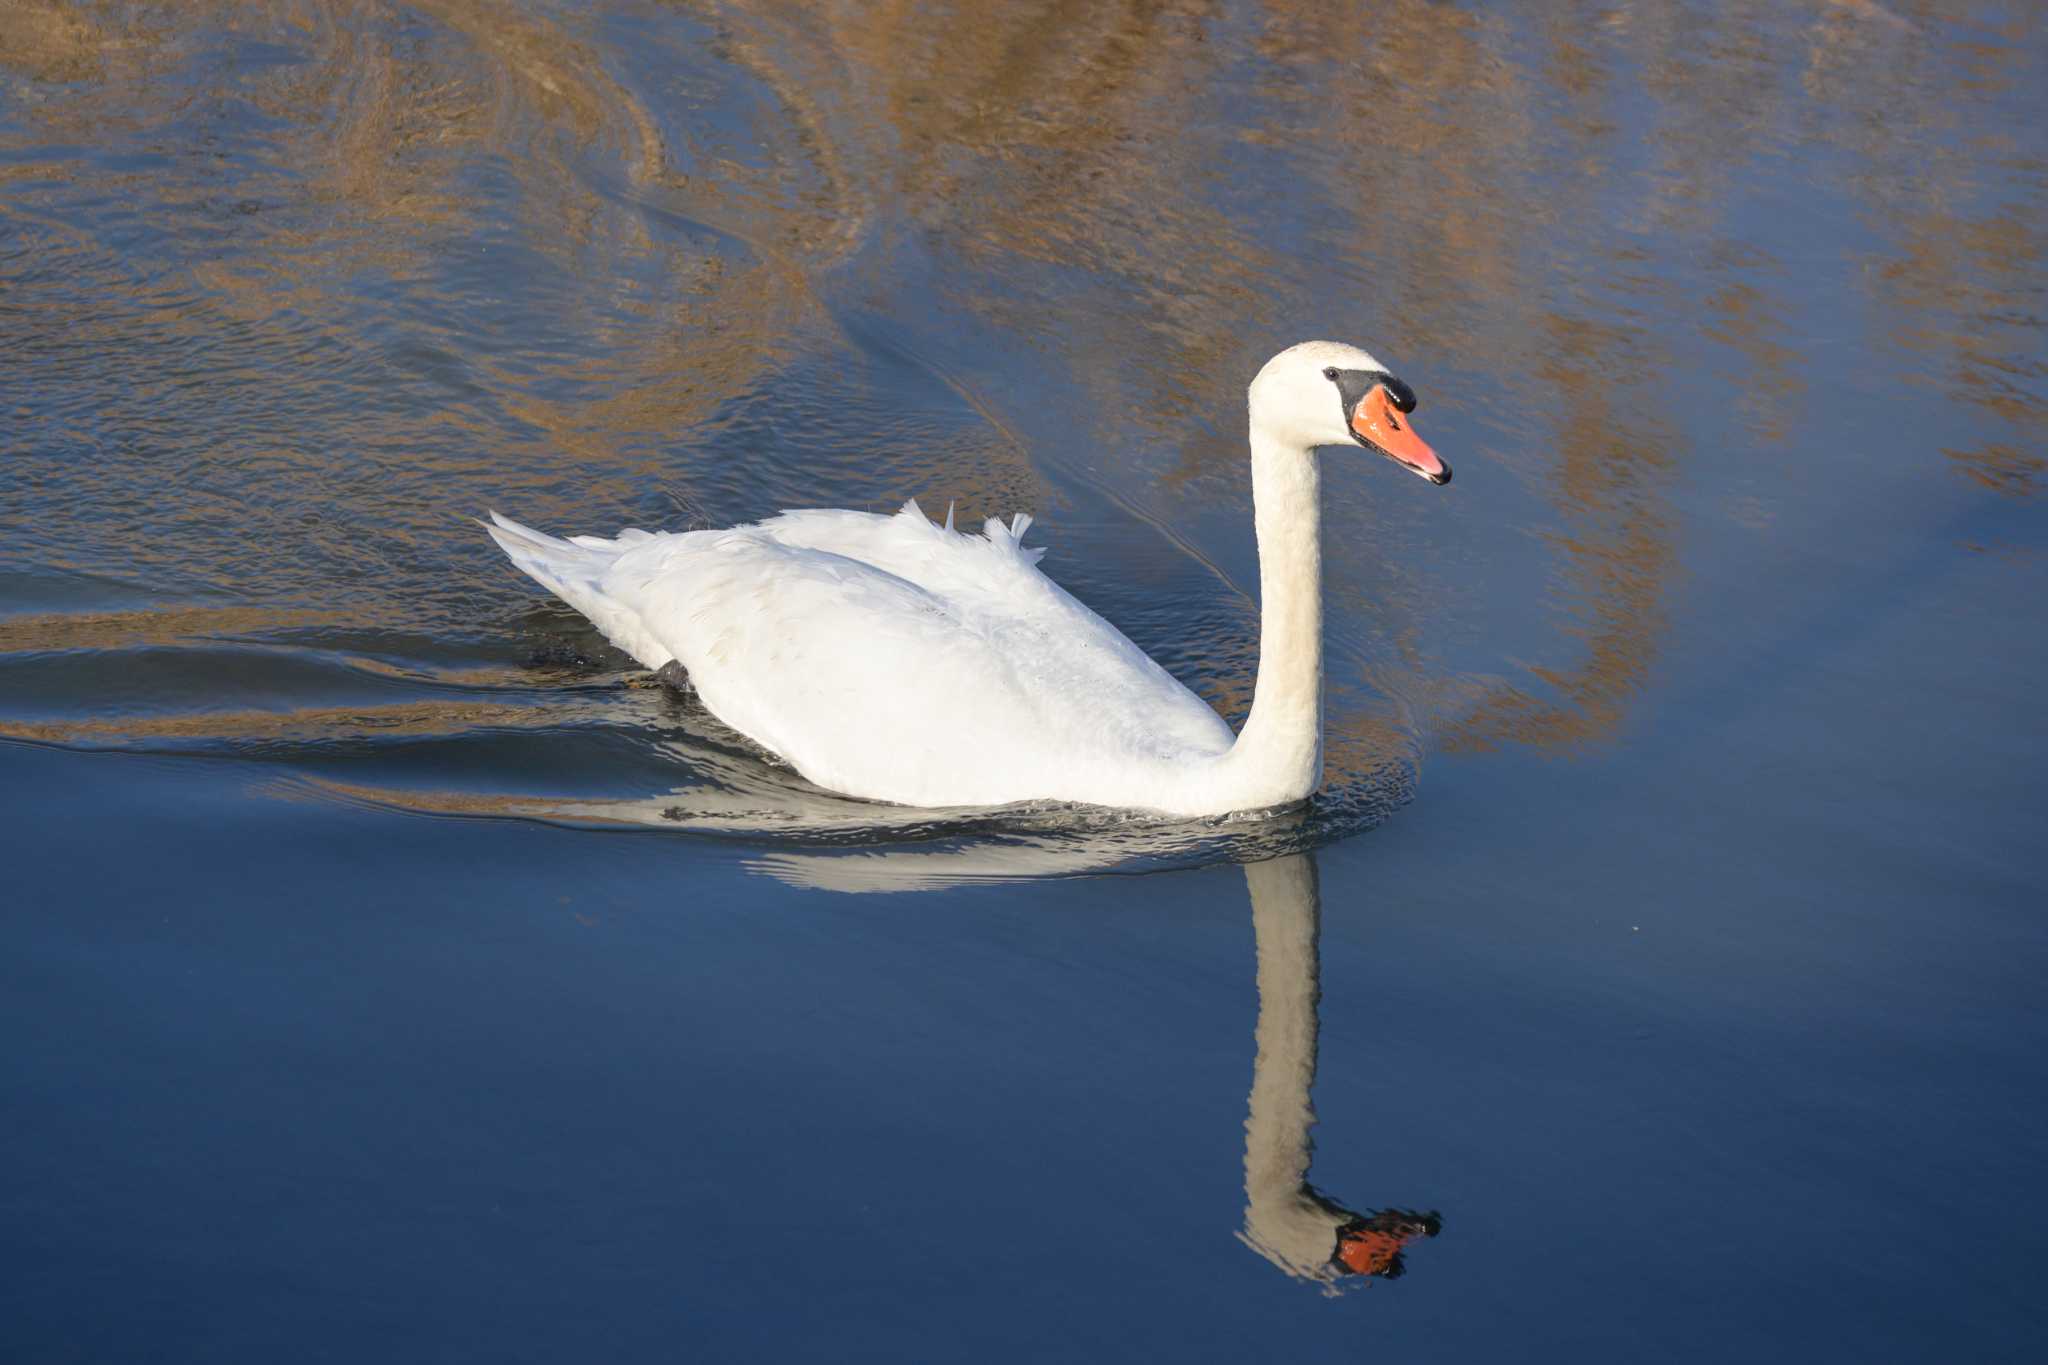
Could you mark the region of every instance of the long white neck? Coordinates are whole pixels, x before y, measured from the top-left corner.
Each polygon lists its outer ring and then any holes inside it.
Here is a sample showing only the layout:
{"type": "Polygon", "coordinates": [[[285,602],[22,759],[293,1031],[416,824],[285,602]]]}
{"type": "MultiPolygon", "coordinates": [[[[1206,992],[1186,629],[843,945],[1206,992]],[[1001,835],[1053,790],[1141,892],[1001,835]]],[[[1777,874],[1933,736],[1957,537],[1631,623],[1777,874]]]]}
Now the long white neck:
{"type": "Polygon", "coordinates": [[[1239,810],[1283,804],[1306,798],[1321,779],[1322,637],[1320,466],[1314,450],[1287,444],[1264,428],[1254,407],[1250,439],[1253,493],[1261,588],[1260,661],[1250,714],[1226,761],[1230,788],[1241,794],[1239,810]]]}

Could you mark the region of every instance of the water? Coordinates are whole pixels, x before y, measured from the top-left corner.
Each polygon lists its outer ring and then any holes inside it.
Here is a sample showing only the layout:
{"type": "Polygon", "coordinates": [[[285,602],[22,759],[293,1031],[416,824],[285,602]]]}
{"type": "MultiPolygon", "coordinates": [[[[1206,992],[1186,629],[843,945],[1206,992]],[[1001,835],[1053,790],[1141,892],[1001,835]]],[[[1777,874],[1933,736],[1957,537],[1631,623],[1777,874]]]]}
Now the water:
{"type": "Polygon", "coordinates": [[[2048,560],[2048,36],[2031,8],[1908,2],[1574,6],[1013,5],[79,4],[0,5],[0,810],[10,891],[0,939],[0,1346],[10,1360],[1264,1359],[1374,1349],[1394,1359],[2034,1360],[2042,1351],[2044,837],[2048,560]],[[1049,571],[1237,720],[1258,645],[1241,390],[1268,353],[1310,335],[1363,343],[1418,389],[1421,430],[1459,471],[1447,490],[1339,455],[1328,468],[1329,786],[1305,812],[1190,827],[1041,810],[985,816],[880,811],[812,790],[646,676],[509,568],[468,519],[489,506],[562,532],[720,524],[805,505],[1035,513],[1049,571]]]}

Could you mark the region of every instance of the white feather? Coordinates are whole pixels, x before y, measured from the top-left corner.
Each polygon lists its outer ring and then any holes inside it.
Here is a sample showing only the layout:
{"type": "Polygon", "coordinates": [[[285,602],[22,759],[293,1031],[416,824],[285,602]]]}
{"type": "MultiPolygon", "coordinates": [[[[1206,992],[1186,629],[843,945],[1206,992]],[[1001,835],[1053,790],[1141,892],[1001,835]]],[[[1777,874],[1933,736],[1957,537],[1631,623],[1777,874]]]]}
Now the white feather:
{"type": "Polygon", "coordinates": [[[614,643],[651,669],[679,659],[711,711],[827,789],[915,805],[990,805],[1057,796],[1114,803],[1129,769],[1182,763],[1227,752],[1233,736],[1213,710],[1034,566],[1042,551],[1018,543],[1027,520],[990,521],[983,536],[953,532],[929,522],[913,501],[893,517],[847,511],[793,511],[756,525],[714,531],[559,540],[492,513],[491,534],[520,568],[587,616],[614,643]]]}

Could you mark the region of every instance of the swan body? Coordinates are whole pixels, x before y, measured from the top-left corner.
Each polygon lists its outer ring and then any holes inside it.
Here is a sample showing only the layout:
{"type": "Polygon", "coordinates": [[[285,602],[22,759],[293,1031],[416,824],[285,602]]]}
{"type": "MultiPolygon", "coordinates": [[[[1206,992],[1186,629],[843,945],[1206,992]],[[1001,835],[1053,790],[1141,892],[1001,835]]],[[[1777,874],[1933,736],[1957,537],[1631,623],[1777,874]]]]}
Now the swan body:
{"type": "Polygon", "coordinates": [[[835,510],[791,511],[758,523],[719,530],[556,539],[494,513],[486,529],[517,566],[590,619],[610,640],[651,670],[679,662],[713,715],[787,761],[814,784],[849,795],[922,807],[990,806],[1055,799],[1197,817],[1270,807],[1306,798],[1320,780],[1321,611],[1317,445],[1357,441],[1442,482],[1449,473],[1391,412],[1406,389],[1365,352],[1332,343],[1304,343],[1270,361],[1251,388],[1253,481],[1261,557],[1263,650],[1251,714],[1242,735],[1118,631],[1037,569],[1042,550],[1022,546],[1029,517],[989,521],[979,536],[932,524],[912,501],[894,516],[835,510]],[[1378,441],[1389,419],[1407,436],[1378,441]],[[1360,417],[1371,406],[1381,428],[1360,417]]]}
{"type": "Polygon", "coordinates": [[[680,660],[709,710],[829,790],[916,806],[995,806],[1049,795],[1113,806],[1150,806],[1167,799],[1175,774],[1228,752],[1234,736],[1219,716],[1100,617],[1045,577],[1020,541],[1029,520],[991,521],[980,536],[933,525],[913,502],[892,516],[837,510],[797,511],[731,530],[559,541],[497,517],[492,532],[516,564],[587,615],[612,640],[650,669],[680,660]]]}

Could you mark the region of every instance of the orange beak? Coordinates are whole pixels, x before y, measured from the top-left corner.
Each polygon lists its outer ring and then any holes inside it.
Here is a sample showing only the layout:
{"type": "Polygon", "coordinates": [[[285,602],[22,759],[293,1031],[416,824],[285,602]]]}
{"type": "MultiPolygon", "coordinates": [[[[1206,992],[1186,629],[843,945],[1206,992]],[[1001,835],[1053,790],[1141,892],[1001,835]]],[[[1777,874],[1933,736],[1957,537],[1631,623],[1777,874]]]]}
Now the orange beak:
{"type": "Polygon", "coordinates": [[[1450,481],[1452,472],[1414,431],[1407,415],[1397,411],[1385,386],[1376,383],[1357,404],[1350,417],[1350,427],[1358,438],[1439,486],[1450,481]]]}
{"type": "Polygon", "coordinates": [[[1384,1274],[1409,1238],[1385,1231],[1361,1230],[1344,1236],[1337,1251],[1337,1258],[1350,1272],[1364,1275],[1384,1274]]]}

